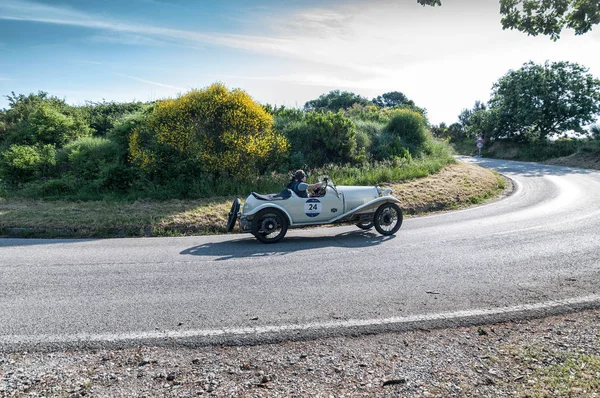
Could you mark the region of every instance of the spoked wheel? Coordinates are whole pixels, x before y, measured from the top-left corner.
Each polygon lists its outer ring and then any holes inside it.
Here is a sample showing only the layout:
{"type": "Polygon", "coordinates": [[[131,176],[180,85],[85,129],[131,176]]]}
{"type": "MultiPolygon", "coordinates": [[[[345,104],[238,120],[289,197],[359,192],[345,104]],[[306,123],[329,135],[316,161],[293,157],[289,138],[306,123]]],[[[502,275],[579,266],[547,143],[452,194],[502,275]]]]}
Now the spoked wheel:
{"type": "Polygon", "coordinates": [[[253,218],[251,227],[252,229],[252,233],[257,239],[263,243],[275,243],[280,241],[286,234],[288,227],[287,219],[281,211],[274,209],[265,209],[261,211],[253,218]]]}
{"type": "Polygon", "coordinates": [[[373,221],[361,221],[356,224],[357,227],[363,230],[370,230],[373,226],[374,225],[373,221]]]}
{"type": "Polygon", "coordinates": [[[402,224],[403,218],[401,209],[396,204],[392,203],[385,203],[378,208],[375,213],[374,220],[374,225],[376,229],[380,234],[385,235],[392,235],[398,231],[402,224]]]}
{"type": "Polygon", "coordinates": [[[241,202],[239,198],[236,198],[233,203],[230,211],[228,214],[228,220],[226,229],[228,233],[229,232],[233,231],[236,221],[237,221],[238,213],[240,209],[240,204],[241,202]]]}

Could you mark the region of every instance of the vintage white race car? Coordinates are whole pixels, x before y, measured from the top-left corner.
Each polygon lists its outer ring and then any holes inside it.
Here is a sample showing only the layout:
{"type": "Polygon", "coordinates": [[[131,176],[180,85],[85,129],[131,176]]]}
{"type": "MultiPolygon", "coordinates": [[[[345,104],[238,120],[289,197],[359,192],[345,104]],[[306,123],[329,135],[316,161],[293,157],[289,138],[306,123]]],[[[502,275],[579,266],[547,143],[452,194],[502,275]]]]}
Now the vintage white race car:
{"type": "Polygon", "coordinates": [[[359,228],[367,230],[373,227],[382,235],[391,235],[397,232],[401,226],[403,219],[402,211],[399,205],[399,200],[391,195],[392,190],[388,188],[384,190],[377,186],[336,186],[329,178],[325,178],[323,186],[316,189],[309,198],[301,198],[288,188],[277,194],[263,195],[252,192],[244,203],[242,211],[239,210],[241,202],[239,198],[235,200],[229,213],[227,227],[228,232],[233,231],[236,222],[239,218],[241,232],[250,232],[260,241],[264,243],[276,243],[284,237],[288,228],[297,228],[325,224],[354,222],[359,228]]]}

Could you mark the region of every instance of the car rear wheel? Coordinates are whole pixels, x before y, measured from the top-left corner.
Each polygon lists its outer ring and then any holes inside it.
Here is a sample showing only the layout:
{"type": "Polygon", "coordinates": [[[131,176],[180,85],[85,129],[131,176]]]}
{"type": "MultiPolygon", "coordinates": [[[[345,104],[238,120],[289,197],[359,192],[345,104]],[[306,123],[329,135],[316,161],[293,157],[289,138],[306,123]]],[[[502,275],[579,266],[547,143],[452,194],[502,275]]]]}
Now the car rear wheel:
{"type": "Polygon", "coordinates": [[[227,232],[232,232],[235,226],[240,208],[240,204],[241,202],[239,198],[236,198],[233,203],[230,211],[228,214],[228,220],[226,228],[227,232]]]}
{"type": "Polygon", "coordinates": [[[276,209],[263,209],[255,215],[252,221],[251,230],[252,228],[252,233],[257,239],[263,243],[275,243],[280,241],[286,234],[288,227],[288,222],[286,216],[280,211],[276,209]]]}
{"type": "Polygon", "coordinates": [[[374,217],[374,226],[379,233],[383,235],[391,235],[397,232],[401,226],[403,220],[402,211],[400,207],[393,203],[385,203],[376,210],[374,217]]]}

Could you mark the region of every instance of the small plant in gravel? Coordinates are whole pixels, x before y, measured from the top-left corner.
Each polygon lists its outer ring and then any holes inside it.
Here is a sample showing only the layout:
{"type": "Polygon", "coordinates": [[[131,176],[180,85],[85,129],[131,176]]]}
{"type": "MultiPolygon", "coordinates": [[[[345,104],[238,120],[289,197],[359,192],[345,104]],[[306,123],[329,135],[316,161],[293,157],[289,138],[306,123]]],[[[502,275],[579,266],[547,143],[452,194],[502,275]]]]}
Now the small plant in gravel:
{"type": "Polygon", "coordinates": [[[600,391],[600,356],[556,350],[535,346],[531,346],[511,351],[515,362],[514,369],[521,369],[524,373],[513,379],[519,383],[516,388],[520,396],[535,397],[587,397],[600,391]]]}

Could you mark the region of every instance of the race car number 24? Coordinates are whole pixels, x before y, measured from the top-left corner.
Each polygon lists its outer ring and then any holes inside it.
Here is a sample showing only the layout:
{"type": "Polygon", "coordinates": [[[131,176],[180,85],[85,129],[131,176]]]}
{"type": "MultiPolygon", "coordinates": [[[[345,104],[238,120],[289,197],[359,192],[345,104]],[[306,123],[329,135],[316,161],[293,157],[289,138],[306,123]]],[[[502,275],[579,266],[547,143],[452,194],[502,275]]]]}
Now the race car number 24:
{"type": "Polygon", "coordinates": [[[317,199],[310,199],[305,202],[304,209],[306,215],[310,217],[314,217],[318,216],[321,212],[322,206],[321,202],[317,199]]]}

